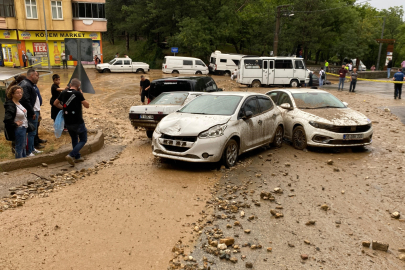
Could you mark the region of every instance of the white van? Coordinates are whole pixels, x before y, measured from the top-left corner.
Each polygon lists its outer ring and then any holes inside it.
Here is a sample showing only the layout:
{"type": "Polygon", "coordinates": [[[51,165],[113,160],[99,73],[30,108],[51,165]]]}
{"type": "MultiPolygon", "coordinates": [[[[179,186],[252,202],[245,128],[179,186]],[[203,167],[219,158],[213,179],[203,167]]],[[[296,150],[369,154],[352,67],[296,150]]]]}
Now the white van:
{"type": "Polygon", "coordinates": [[[216,74],[223,74],[227,76],[230,76],[235,69],[238,69],[238,67],[240,60],[246,55],[238,54],[230,54],[220,53],[222,52],[217,50],[211,54],[209,68],[210,72],[216,74]]]}
{"type": "Polygon", "coordinates": [[[162,69],[163,73],[184,74],[208,74],[209,72],[208,68],[205,64],[201,59],[189,57],[169,56],[165,56],[162,66],[162,69]]]}
{"type": "Polygon", "coordinates": [[[297,87],[305,83],[309,83],[309,70],[306,69],[303,59],[294,57],[243,57],[239,64],[239,69],[237,79],[238,83],[254,87],[259,87],[262,85],[289,85],[292,87],[297,87]]]}

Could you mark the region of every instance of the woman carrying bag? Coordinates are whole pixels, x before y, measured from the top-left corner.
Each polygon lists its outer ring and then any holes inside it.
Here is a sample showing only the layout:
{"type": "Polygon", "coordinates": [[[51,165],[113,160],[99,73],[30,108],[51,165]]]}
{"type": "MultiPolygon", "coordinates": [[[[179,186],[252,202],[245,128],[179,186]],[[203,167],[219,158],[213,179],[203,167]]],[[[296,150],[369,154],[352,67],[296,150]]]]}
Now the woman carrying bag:
{"type": "Polygon", "coordinates": [[[25,108],[31,108],[28,104],[24,104],[23,100],[20,104],[20,101],[23,95],[23,89],[19,86],[14,86],[9,89],[7,96],[7,100],[4,105],[5,109],[5,116],[4,121],[5,127],[5,135],[7,140],[11,141],[15,141],[15,155],[16,159],[26,157],[26,139],[27,129],[33,128],[33,126],[30,127],[28,122],[27,117],[31,117],[35,114],[32,110],[28,110],[25,108]]]}

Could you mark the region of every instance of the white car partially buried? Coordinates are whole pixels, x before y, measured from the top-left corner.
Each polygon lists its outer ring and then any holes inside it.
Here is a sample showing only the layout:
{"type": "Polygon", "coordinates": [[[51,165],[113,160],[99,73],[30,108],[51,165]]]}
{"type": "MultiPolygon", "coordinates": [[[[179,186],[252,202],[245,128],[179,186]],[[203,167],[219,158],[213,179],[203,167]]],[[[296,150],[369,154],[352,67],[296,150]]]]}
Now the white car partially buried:
{"type": "Polygon", "coordinates": [[[186,92],[180,91],[178,92],[166,92],[162,93],[154,99],[147,105],[132,106],[129,112],[129,116],[131,123],[135,129],[139,127],[145,128],[146,132],[148,138],[151,138],[154,130],[158,123],[166,116],[171,113],[176,111],[183,106],[195,98],[204,93],[202,92],[186,92]]]}
{"type": "Polygon", "coordinates": [[[199,96],[177,111],[163,118],[156,128],[152,140],[152,148],[154,156],[192,162],[217,162],[222,161],[226,167],[234,166],[240,154],[270,143],[276,147],[281,147],[283,136],[283,124],[280,111],[274,104],[268,96],[256,93],[238,92],[216,92],[199,96]]]}
{"type": "Polygon", "coordinates": [[[347,103],[341,101],[333,95],[325,91],[313,89],[297,89],[285,90],[279,89],[266,93],[277,105],[280,108],[284,122],[285,133],[285,137],[290,140],[295,148],[300,150],[304,149],[308,146],[321,147],[342,147],[346,146],[357,147],[361,147],[370,144],[372,140],[373,131],[371,121],[364,115],[347,107],[347,103]]]}

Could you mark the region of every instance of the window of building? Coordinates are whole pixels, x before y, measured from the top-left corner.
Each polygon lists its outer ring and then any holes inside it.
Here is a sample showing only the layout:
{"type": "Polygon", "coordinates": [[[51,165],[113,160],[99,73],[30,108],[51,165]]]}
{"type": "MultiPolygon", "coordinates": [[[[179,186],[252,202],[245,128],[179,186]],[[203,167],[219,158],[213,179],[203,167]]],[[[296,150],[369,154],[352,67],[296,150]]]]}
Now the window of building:
{"type": "Polygon", "coordinates": [[[0,0],[0,17],[15,17],[14,6],[14,0],[0,0]]]}
{"type": "Polygon", "coordinates": [[[26,17],[29,19],[36,19],[38,18],[37,13],[37,9],[36,0],[25,0],[26,12],[26,17]]]}
{"type": "Polygon", "coordinates": [[[105,4],[95,3],[72,3],[72,7],[73,15],[74,18],[84,18],[101,19],[105,19],[105,4]]]}
{"type": "Polygon", "coordinates": [[[52,18],[55,19],[63,19],[62,6],[62,1],[51,1],[52,14],[52,18]]]}

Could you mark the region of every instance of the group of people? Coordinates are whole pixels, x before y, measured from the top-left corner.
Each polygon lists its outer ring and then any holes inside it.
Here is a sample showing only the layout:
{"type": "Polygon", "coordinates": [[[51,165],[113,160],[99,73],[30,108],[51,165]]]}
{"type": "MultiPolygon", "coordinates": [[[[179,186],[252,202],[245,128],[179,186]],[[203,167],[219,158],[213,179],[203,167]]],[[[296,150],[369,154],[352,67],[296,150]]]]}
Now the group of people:
{"type": "MultiPolygon", "coordinates": [[[[38,138],[38,130],[41,117],[41,112],[42,98],[37,85],[39,79],[39,75],[37,71],[33,69],[29,69],[26,75],[18,75],[6,90],[5,115],[4,119],[6,139],[13,142],[15,158],[20,158],[31,157],[42,152],[36,148],[44,148],[40,143],[46,143],[46,141],[38,138]]],[[[51,117],[54,121],[62,109],[66,129],[71,137],[73,149],[65,158],[73,167],[75,163],[84,161],[79,152],[87,142],[87,131],[82,114],[82,106],[89,108],[89,103],[85,100],[82,90],[80,89],[81,83],[78,79],[72,79],[69,85],[66,88],[60,87],[60,76],[57,74],[52,75],[53,83],[51,90],[52,95],[50,100],[51,110],[51,117]]]]}

